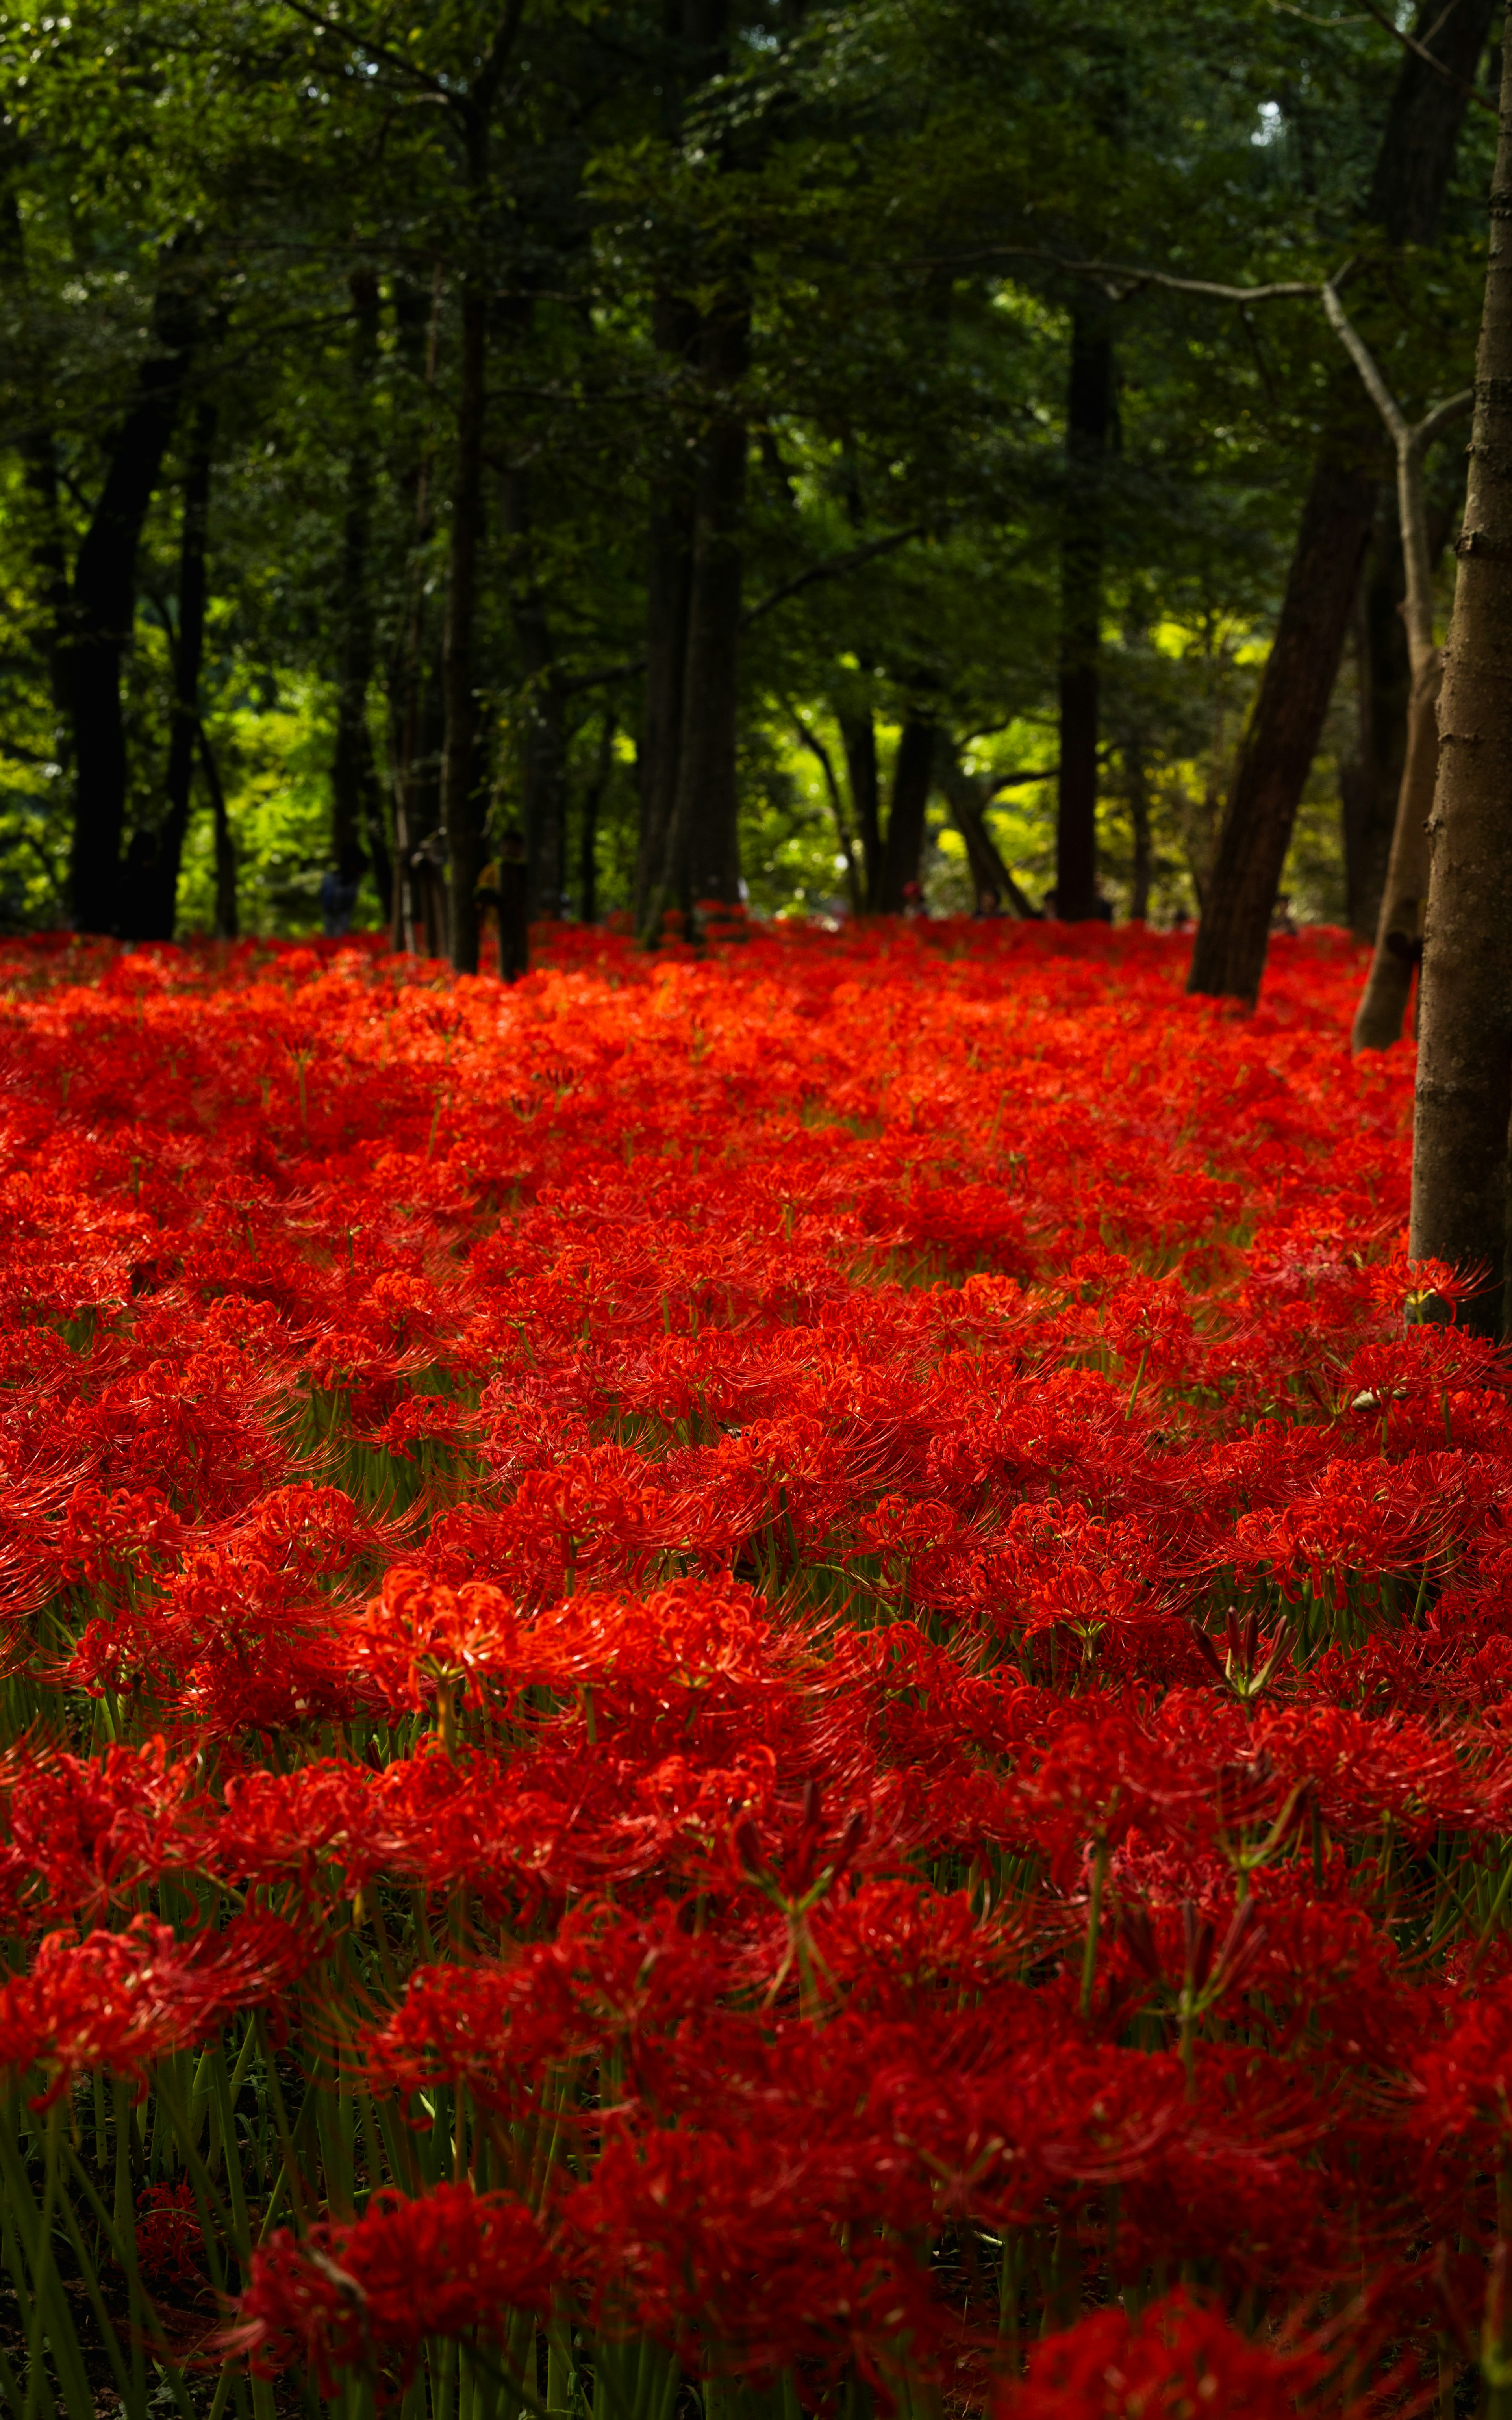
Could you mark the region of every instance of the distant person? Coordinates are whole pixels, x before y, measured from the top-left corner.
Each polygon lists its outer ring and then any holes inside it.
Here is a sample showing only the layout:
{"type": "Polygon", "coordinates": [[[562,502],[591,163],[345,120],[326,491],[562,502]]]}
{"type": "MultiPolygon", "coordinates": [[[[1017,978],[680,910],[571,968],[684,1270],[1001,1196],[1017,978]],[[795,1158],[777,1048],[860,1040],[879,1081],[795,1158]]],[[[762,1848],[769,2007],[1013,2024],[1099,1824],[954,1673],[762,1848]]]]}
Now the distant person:
{"type": "Polygon", "coordinates": [[[498,858],[483,868],[474,894],[481,912],[491,915],[497,923],[500,980],[510,985],[529,971],[528,870],[523,835],[513,826],[501,837],[498,858]]]}
{"type": "Polygon", "coordinates": [[[912,880],[903,885],[902,905],[903,916],[917,920],[928,920],[929,911],[920,882],[912,880]]]}
{"type": "Polygon", "coordinates": [[[979,892],[973,914],[978,920],[989,920],[1000,918],[1003,912],[998,892],[995,887],[985,885],[979,892]]]}
{"type": "Polygon", "coordinates": [[[362,850],[348,845],[343,851],[337,867],[327,871],[321,882],[319,896],[325,938],[342,938],[349,933],[365,862],[362,850]]]}

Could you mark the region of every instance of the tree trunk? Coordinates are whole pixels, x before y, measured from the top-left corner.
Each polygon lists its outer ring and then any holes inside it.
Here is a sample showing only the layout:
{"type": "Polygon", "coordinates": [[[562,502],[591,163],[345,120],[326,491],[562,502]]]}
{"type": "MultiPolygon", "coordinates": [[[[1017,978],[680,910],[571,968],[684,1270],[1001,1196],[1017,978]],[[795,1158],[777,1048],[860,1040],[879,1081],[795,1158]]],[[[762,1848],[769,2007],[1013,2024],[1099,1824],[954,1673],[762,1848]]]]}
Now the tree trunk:
{"type": "Polygon", "coordinates": [[[597,843],[599,814],[613,766],[613,749],[618,728],[615,712],[606,706],[603,716],[598,753],[594,774],[584,793],[579,835],[579,915],[584,927],[597,923],[597,843]]]}
{"type": "Polygon", "coordinates": [[[938,727],[932,710],[910,706],[902,730],[895,758],[878,908],[882,913],[903,913],[910,891],[918,892],[928,800],[932,787],[938,727]]]}
{"type": "MultiPolygon", "coordinates": [[[[39,651],[44,663],[55,721],[55,746],[65,765],[71,757],[71,737],[65,742],[67,717],[64,652],[69,587],[55,440],[44,418],[23,429],[16,442],[22,460],[28,509],[24,538],[31,569],[39,651]]],[[[0,194],[0,286],[12,296],[19,313],[24,313],[28,299],[24,236],[14,178],[15,158],[8,146],[0,154],[0,166],[7,172],[0,194]]],[[[12,362],[12,375],[20,371],[40,382],[44,365],[39,346],[27,339],[23,363],[12,362]]]]}
{"type": "Polygon", "coordinates": [[[473,670],[479,527],[483,500],[483,450],[486,399],[487,305],[482,273],[470,268],[462,294],[462,353],[449,551],[449,570],[443,644],[444,743],[441,777],[441,809],[449,861],[451,958],[457,972],[476,973],[478,966],[478,918],[475,888],[482,859],[474,797],[476,723],[473,670]]]}
{"type": "Polygon", "coordinates": [[[375,661],[369,562],[374,486],[374,449],[370,396],[378,353],[379,302],[378,282],[370,269],[359,267],[348,279],[353,311],[350,372],[354,427],[348,460],[340,564],[337,614],[336,733],[332,779],[332,846],[335,865],[354,869],[360,857],[367,857],[381,900],[392,895],[392,871],[383,826],[381,796],[368,721],[368,693],[375,661]]]}
{"type": "Polygon", "coordinates": [[[115,441],[102,489],[76,561],[69,615],[64,676],[74,736],[75,799],[70,880],[75,925],[85,933],[118,932],[124,901],[121,853],[127,784],[127,758],[120,692],[120,667],[134,627],[136,557],[141,535],[175,424],[196,331],[191,308],[179,284],[179,263],[170,255],[163,260],[153,320],[154,349],[139,366],[133,401],[115,441]]]}
{"type": "Polygon", "coordinates": [[[1509,1119],[1512,1115],[1512,15],[1504,35],[1500,137],[1491,191],[1489,252],[1476,374],[1470,471],[1439,717],[1441,762],[1430,828],[1431,862],[1422,981],[1410,1249],[1414,1258],[1446,1262],[1463,1276],[1484,1272],[1485,1286],[1465,1308],[1466,1322],[1483,1332],[1505,1332],[1509,1119]]]}
{"type": "MultiPolygon", "coordinates": [[[[1332,400],[1331,424],[1308,490],[1272,651],[1238,759],[1192,962],[1188,990],[1255,1001],[1263,973],[1271,920],[1300,798],[1316,750],[1343,649],[1360,562],[1370,534],[1381,461],[1380,432],[1355,384],[1341,370],[1332,400]]],[[[1422,0],[1412,34],[1441,65],[1405,49],[1364,214],[1394,245],[1431,243],[1473,79],[1486,43],[1494,0],[1422,0]]]]}
{"type": "MultiPolygon", "coordinates": [[[[693,553],[694,487],[681,442],[680,417],[674,409],[672,442],[657,473],[649,533],[643,709],[639,751],[640,809],[635,906],[638,929],[644,921],[664,865],[676,793],[682,730],[693,553]]],[[[654,310],[654,338],[658,350],[671,365],[674,383],[692,361],[698,339],[698,318],[690,307],[663,295],[654,310]]]]}
{"type": "Polygon", "coordinates": [[[668,907],[676,901],[687,912],[701,899],[733,904],[739,897],[737,747],[739,638],[743,575],[742,537],[746,477],[747,425],[732,391],[746,366],[749,307],[744,296],[705,321],[700,347],[707,416],[698,451],[682,719],[675,793],[659,881],[649,903],[643,932],[653,939],[668,907]]]}
{"type": "Polygon", "coordinates": [[[1341,820],[1349,926],[1359,938],[1374,941],[1384,887],[1406,751],[1411,673],[1400,611],[1404,590],[1400,545],[1395,517],[1378,511],[1352,612],[1352,634],[1358,702],[1356,748],[1352,759],[1340,768],[1341,820]]]}
{"type": "Polygon", "coordinates": [[[177,896],[183,845],[190,820],[193,769],[200,731],[200,690],[208,599],[207,551],[208,504],[217,419],[216,405],[206,399],[196,409],[184,483],[174,670],[175,700],[164,788],[166,811],[148,857],[144,850],[135,898],[128,897],[122,926],[131,939],[172,941],[177,922],[177,896]]]}
{"type": "Polygon", "coordinates": [[[1097,764],[1106,458],[1113,424],[1113,361],[1110,302],[1101,291],[1078,302],[1073,309],[1068,405],[1066,496],[1060,551],[1059,703],[1060,743],[1057,858],[1056,913],[1064,922],[1091,920],[1099,914],[1096,860],[1097,764]]]}
{"type": "Polygon", "coordinates": [[[1134,737],[1124,748],[1124,773],[1133,840],[1132,877],[1129,911],[1130,921],[1143,925],[1148,920],[1153,864],[1149,768],[1142,738],[1134,737]]]}
{"type": "Polygon", "coordinates": [[[508,543],[507,572],[512,620],[524,680],[518,702],[521,724],[520,766],[530,912],[537,916],[560,916],[562,908],[562,854],[565,838],[566,774],[563,703],[546,603],[532,563],[530,474],[525,468],[511,468],[501,477],[502,516],[508,543]]]}
{"type": "MultiPolygon", "coordinates": [[[[428,661],[426,639],[426,555],[434,527],[431,456],[428,442],[423,443],[408,483],[413,497],[411,553],[407,575],[405,609],[389,673],[392,797],[394,842],[391,892],[391,945],[395,952],[414,953],[424,937],[424,909],[417,905],[412,851],[439,824],[440,670],[428,661]]],[[[396,287],[395,305],[400,349],[413,374],[423,376],[428,404],[435,389],[439,366],[442,275],[438,263],[428,299],[406,285],[396,287]]]]}
{"type": "Polygon", "coordinates": [[[880,899],[883,873],[880,787],[874,721],[870,706],[860,711],[839,717],[856,828],[860,837],[867,908],[875,913],[880,899]]]}
{"type": "Polygon", "coordinates": [[[217,759],[202,722],[197,735],[203,774],[210,796],[213,819],[215,878],[215,936],[219,939],[236,939],[239,932],[237,854],[217,759]]]}
{"type": "Polygon", "coordinates": [[[984,891],[995,892],[1003,908],[1021,920],[1037,920],[1040,913],[1021,888],[999,852],[985,821],[985,809],[991,798],[964,768],[954,746],[942,733],[936,755],[936,776],[964,845],[979,899],[984,891]]]}

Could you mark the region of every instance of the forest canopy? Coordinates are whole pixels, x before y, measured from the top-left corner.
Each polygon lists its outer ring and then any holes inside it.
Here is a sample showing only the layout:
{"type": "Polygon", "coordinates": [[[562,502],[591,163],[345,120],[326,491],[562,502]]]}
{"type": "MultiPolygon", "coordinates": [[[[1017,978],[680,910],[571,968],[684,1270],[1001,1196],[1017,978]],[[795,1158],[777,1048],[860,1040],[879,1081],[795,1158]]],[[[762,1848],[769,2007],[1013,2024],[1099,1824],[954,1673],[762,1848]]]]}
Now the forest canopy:
{"type": "MultiPolygon", "coordinates": [[[[318,930],[332,875],[357,890],[355,921],[474,963],[477,876],[518,845],[532,914],[658,923],[702,899],[829,916],[914,906],[1180,920],[1201,912],[1321,461],[1353,486],[1319,543],[1337,556],[1335,631],[1311,633],[1319,726],[1291,737],[1280,911],[1375,930],[1407,737],[1402,549],[1386,439],[1320,299],[1329,280],[1410,420],[1468,385],[1474,361],[1498,70],[1487,0],[1425,9],[1294,8],[1274,0],[1094,0],[1072,12],[1005,0],[446,1],[422,10],[389,0],[85,0],[66,15],[11,15],[0,39],[0,911],[9,930],[67,926],[130,937],[318,930]]],[[[1462,425],[1427,452],[1425,503],[1441,623],[1463,487],[1462,425]]]]}

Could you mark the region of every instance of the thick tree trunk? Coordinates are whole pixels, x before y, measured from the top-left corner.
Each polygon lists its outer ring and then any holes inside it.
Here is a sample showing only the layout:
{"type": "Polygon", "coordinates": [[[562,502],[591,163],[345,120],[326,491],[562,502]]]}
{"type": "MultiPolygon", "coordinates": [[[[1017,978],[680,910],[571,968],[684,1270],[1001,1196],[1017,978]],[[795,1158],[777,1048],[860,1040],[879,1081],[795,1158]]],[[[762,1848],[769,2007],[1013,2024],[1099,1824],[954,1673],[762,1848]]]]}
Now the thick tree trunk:
{"type": "Polygon", "coordinates": [[[166,257],[153,318],[154,349],[138,367],[134,399],[112,448],[105,482],[77,559],[69,613],[65,680],[74,737],[75,804],[71,863],[74,924],[85,933],[118,932],[124,902],[121,855],[128,768],[120,690],[121,659],[131,641],[134,617],[136,560],[141,533],[173,432],[195,334],[193,313],[178,283],[181,262],[166,257]]]}
{"type": "Polygon", "coordinates": [[[519,704],[521,725],[520,767],[530,912],[537,916],[559,916],[562,908],[562,860],[565,838],[566,766],[563,702],[546,603],[532,564],[530,473],[524,467],[506,470],[501,480],[502,515],[508,546],[507,573],[512,621],[524,680],[519,704]]]}
{"type": "MultiPolygon", "coordinates": [[[[1330,414],[1330,433],[1319,457],[1305,504],[1272,652],[1238,760],[1194,953],[1188,989],[1255,1001],[1263,973],[1270,924],[1301,793],[1319,741],[1346,636],[1359,566],[1370,533],[1383,451],[1371,409],[1341,368],[1330,414]]],[[[1413,29],[1413,39],[1441,64],[1405,49],[1364,214],[1396,245],[1432,241],[1472,81],[1484,50],[1495,0],[1423,0],[1413,29]]]]}
{"type": "Polygon", "coordinates": [[[1106,458],[1113,426],[1113,359],[1110,302],[1100,292],[1079,302],[1073,309],[1067,427],[1067,490],[1060,548],[1059,705],[1060,744],[1057,857],[1056,914],[1064,922],[1089,920],[1099,913],[1096,859],[1097,766],[1106,458]]]}
{"type": "Polygon", "coordinates": [[[881,799],[874,721],[870,707],[839,717],[856,828],[860,839],[864,872],[866,906],[874,913],[878,908],[883,876],[883,850],[881,833],[881,799]]]}
{"type": "Polygon", "coordinates": [[[668,908],[675,902],[687,912],[701,899],[733,904],[739,897],[737,747],[739,641],[743,576],[742,544],[748,428],[733,391],[746,367],[749,313],[744,298],[704,323],[700,348],[707,416],[698,449],[692,551],[677,780],[660,876],[649,903],[642,931],[653,939],[668,908]]]}
{"type": "Polygon", "coordinates": [[[1500,137],[1491,191],[1489,252],[1476,374],[1470,471],[1439,717],[1441,758],[1430,831],[1431,860],[1420,1009],[1411,1232],[1411,1253],[1484,1275],[1484,1287],[1465,1308],[1467,1323],[1486,1332],[1505,1332],[1509,1120],[1512,1116],[1512,13],[1504,35],[1500,137]]]}
{"type": "Polygon", "coordinates": [[[332,849],[335,865],[354,867],[359,857],[367,857],[381,900],[392,894],[392,870],[383,825],[381,795],[368,720],[368,693],[375,661],[369,563],[375,475],[369,397],[378,352],[379,298],[377,279],[369,269],[358,268],[349,279],[353,316],[350,371],[353,434],[348,458],[337,602],[336,733],[332,776],[332,849]]]}
{"type": "Polygon", "coordinates": [[[1360,939],[1375,940],[1406,753],[1411,670],[1400,613],[1404,580],[1396,518],[1378,512],[1352,613],[1352,635],[1358,704],[1355,754],[1340,768],[1341,820],[1349,926],[1360,939]]]}
{"type": "Polygon", "coordinates": [[[458,972],[476,973],[478,966],[478,917],[475,888],[481,865],[480,839],[474,797],[476,722],[473,670],[479,528],[483,499],[483,449],[486,403],[487,307],[481,273],[469,271],[462,297],[462,352],[450,535],[448,583],[443,644],[444,743],[441,775],[441,805],[450,872],[451,961],[458,972]]]}
{"type": "Polygon", "coordinates": [[[184,483],[174,670],[175,699],[164,789],[166,813],[154,837],[151,855],[140,852],[141,873],[134,898],[129,895],[123,927],[131,939],[169,941],[175,937],[178,876],[191,813],[193,770],[200,733],[200,693],[208,600],[207,547],[209,493],[217,420],[216,405],[203,400],[196,409],[184,483]]]}
{"type": "Polygon", "coordinates": [[[903,722],[895,757],[878,908],[881,913],[901,914],[918,887],[927,805],[932,787],[938,727],[932,711],[911,706],[903,722]]]}
{"type": "MultiPolygon", "coordinates": [[[[32,576],[32,615],[56,721],[56,745],[65,763],[71,758],[71,734],[65,739],[67,722],[64,652],[69,587],[56,448],[54,432],[44,417],[23,429],[16,442],[22,458],[28,511],[23,535],[32,576]]],[[[0,288],[10,294],[20,315],[26,311],[28,292],[24,235],[14,178],[16,158],[8,145],[0,150],[0,288]]],[[[26,341],[24,361],[11,366],[40,382],[44,364],[41,346],[26,341]]]]}

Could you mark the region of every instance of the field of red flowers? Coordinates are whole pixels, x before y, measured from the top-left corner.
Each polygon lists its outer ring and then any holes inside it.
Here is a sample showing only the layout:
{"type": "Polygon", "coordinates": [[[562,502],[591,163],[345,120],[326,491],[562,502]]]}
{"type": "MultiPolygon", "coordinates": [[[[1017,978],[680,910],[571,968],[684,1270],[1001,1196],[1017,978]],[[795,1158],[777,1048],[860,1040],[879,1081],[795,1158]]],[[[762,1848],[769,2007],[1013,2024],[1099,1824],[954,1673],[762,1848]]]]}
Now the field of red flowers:
{"type": "Polygon", "coordinates": [[[1279,939],[1257,1016],[1183,998],[1184,944],[1142,933],[950,925],[736,938],[701,960],[579,935],[512,992],[356,947],[122,954],[40,943],[0,948],[4,1122],[4,1679],[0,2396],[17,2418],[401,2412],[407,2420],[835,2420],[1508,2410],[1512,2206],[1512,1461],[1504,1361],[1455,1326],[1418,1325],[1404,1249],[1412,1053],[1351,1066],[1345,1043],[1362,965],[1340,936],[1279,939]]]}

